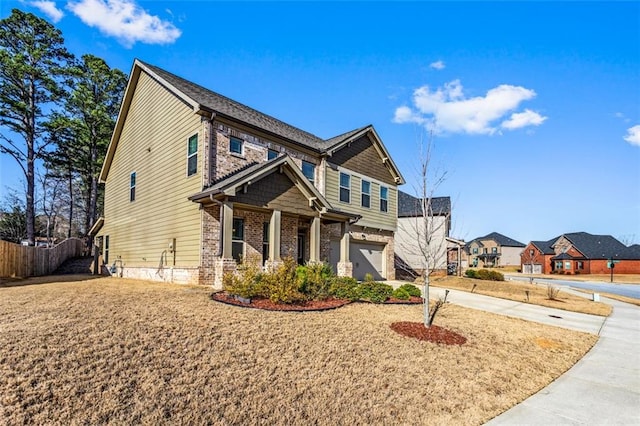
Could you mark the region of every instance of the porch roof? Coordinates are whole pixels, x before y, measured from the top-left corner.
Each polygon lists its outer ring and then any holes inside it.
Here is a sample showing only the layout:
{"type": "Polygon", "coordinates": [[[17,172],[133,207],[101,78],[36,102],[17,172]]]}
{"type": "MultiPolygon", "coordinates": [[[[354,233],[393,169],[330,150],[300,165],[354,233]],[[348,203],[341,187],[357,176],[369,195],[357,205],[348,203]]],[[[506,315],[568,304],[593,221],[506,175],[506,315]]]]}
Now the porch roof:
{"type": "Polygon", "coordinates": [[[228,197],[232,197],[259,181],[275,172],[280,172],[287,176],[309,202],[309,206],[315,209],[321,217],[329,219],[354,223],[362,216],[345,212],[334,209],[326,199],[304,175],[288,155],[283,155],[262,163],[255,163],[234,172],[216,181],[209,187],[187,198],[191,201],[203,204],[207,204],[216,200],[222,200],[228,197]]]}

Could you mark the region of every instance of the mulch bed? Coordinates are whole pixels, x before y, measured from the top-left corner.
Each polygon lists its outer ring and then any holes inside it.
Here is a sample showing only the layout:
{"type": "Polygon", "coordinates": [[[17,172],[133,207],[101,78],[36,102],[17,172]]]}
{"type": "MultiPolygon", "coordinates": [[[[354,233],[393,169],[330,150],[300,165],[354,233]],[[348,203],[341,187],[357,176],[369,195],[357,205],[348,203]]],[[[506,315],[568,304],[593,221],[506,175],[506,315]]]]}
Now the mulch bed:
{"type": "MultiPolygon", "coordinates": [[[[349,304],[352,301],[341,299],[329,299],[322,301],[309,301],[292,304],[276,303],[264,298],[254,298],[248,303],[238,299],[224,291],[211,294],[212,300],[236,306],[273,311],[306,312],[304,311],[319,311],[333,309],[349,304]]],[[[388,304],[421,304],[423,300],[421,297],[412,297],[408,300],[404,300],[392,298],[383,303],[388,304]]]]}
{"type": "Polygon", "coordinates": [[[285,311],[294,312],[317,311],[333,309],[352,303],[348,300],[340,299],[330,299],[322,301],[310,301],[292,304],[275,303],[268,299],[260,298],[254,298],[248,303],[238,300],[232,296],[224,292],[213,293],[211,298],[216,301],[237,306],[274,311],[285,311]]]}
{"type": "Polygon", "coordinates": [[[451,345],[462,345],[468,340],[463,336],[450,330],[434,325],[428,328],[422,323],[414,322],[396,322],[391,324],[391,328],[398,333],[404,336],[419,339],[417,340],[427,341],[438,344],[451,345]]]}

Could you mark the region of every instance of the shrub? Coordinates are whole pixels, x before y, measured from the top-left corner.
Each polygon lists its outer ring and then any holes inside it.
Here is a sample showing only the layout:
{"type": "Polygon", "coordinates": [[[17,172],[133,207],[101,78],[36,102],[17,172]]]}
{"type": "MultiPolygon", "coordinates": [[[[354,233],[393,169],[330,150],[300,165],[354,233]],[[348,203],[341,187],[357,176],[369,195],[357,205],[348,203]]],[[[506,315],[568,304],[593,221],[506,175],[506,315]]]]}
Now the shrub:
{"type": "Polygon", "coordinates": [[[504,276],[501,272],[492,270],[490,271],[489,272],[489,276],[490,280],[495,281],[504,281],[504,276]]]}
{"type": "Polygon", "coordinates": [[[330,295],[330,288],[333,276],[333,273],[330,266],[325,263],[313,263],[303,266],[298,266],[296,270],[297,278],[299,282],[299,290],[310,300],[326,300],[330,295]]]}
{"type": "Polygon", "coordinates": [[[358,287],[359,298],[370,301],[376,303],[382,303],[388,299],[391,295],[393,291],[393,287],[387,284],[379,282],[366,280],[366,276],[364,280],[358,287]]]}
{"type": "Polygon", "coordinates": [[[469,269],[465,272],[466,277],[484,280],[497,281],[504,281],[504,276],[501,272],[493,270],[481,269],[477,270],[469,269]]]}
{"type": "Polygon", "coordinates": [[[421,290],[416,286],[412,284],[406,283],[399,287],[399,289],[403,289],[405,291],[410,295],[408,296],[417,297],[421,297],[422,295],[421,290]]]}
{"type": "Polygon", "coordinates": [[[402,300],[409,300],[411,296],[407,290],[401,287],[400,287],[392,291],[392,297],[402,300]]]}
{"type": "Polygon", "coordinates": [[[359,297],[359,285],[358,281],[354,278],[350,277],[340,277],[334,276],[331,280],[330,288],[329,293],[333,296],[340,299],[347,299],[353,301],[357,300],[359,297]]]}
{"type": "Polygon", "coordinates": [[[240,265],[235,273],[225,273],[223,276],[223,289],[230,294],[236,295],[245,298],[250,298],[262,295],[261,294],[261,288],[262,274],[258,265],[254,263],[244,263],[240,265]]]}
{"type": "Polygon", "coordinates": [[[273,271],[269,273],[263,274],[260,285],[263,294],[262,295],[269,298],[273,303],[284,303],[289,304],[306,300],[306,296],[300,291],[300,287],[296,271],[297,266],[295,261],[290,257],[284,257],[282,263],[273,271]]]}
{"type": "Polygon", "coordinates": [[[370,273],[366,273],[364,278],[364,282],[374,282],[374,278],[372,274],[370,273]]]}
{"type": "Polygon", "coordinates": [[[557,298],[560,291],[561,290],[557,287],[550,284],[548,285],[547,286],[547,296],[549,300],[558,300],[557,298]]]}

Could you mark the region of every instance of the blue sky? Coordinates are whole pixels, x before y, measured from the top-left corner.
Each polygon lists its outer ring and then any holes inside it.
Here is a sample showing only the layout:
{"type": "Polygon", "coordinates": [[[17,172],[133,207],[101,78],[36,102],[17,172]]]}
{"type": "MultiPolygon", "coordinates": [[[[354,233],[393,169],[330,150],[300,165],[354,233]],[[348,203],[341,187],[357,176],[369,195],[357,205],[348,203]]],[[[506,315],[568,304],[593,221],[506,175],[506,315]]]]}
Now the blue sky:
{"type": "MultiPolygon", "coordinates": [[[[323,2],[251,2],[99,0],[1,1],[0,18],[8,16],[14,7],[43,16],[62,30],[68,48],[78,56],[88,52],[106,59],[109,65],[129,73],[134,57],[156,65],[321,137],[327,138],[372,123],[407,180],[404,191],[416,194],[419,141],[433,133],[432,171],[446,172],[446,180],[434,190],[435,195],[451,196],[453,203],[453,236],[469,240],[495,231],[525,243],[577,231],[612,235],[626,242],[640,243],[640,2],[323,2]]],[[[0,197],[11,187],[21,188],[20,171],[8,156],[1,156],[0,197]]]]}

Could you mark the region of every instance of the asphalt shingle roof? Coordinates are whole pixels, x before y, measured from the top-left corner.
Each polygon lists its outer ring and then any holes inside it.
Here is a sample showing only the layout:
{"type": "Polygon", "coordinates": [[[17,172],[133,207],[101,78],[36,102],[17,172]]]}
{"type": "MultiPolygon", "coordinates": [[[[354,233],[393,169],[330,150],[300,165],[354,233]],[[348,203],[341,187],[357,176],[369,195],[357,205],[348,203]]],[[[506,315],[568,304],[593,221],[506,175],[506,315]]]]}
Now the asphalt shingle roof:
{"type": "Polygon", "coordinates": [[[610,258],[623,259],[633,258],[633,250],[622,243],[610,235],[594,235],[584,232],[571,233],[562,235],[569,240],[577,250],[584,254],[587,259],[606,259],[610,258]]]}
{"type": "Polygon", "coordinates": [[[203,108],[234,119],[239,120],[320,152],[344,140],[369,126],[359,128],[326,140],[284,122],[224,96],[153,65],[137,60],[143,65],[190,98],[200,104],[203,108]]]}
{"type": "MultiPolygon", "coordinates": [[[[417,217],[422,215],[421,199],[411,195],[402,191],[398,191],[398,217],[417,217]]],[[[451,202],[450,197],[433,197],[431,200],[431,208],[434,215],[446,215],[451,213],[451,202]]]]}
{"type": "Polygon", "coordinates": [[[476,238],[467,243],[467,247],[469,247],[471,243],[476,242],[480,243],[484,240],[493,240],[501,246],[508,247],[525,247],[525,244],[508,237],[496,232],[491,233],[484,236],[476,238]]]}

